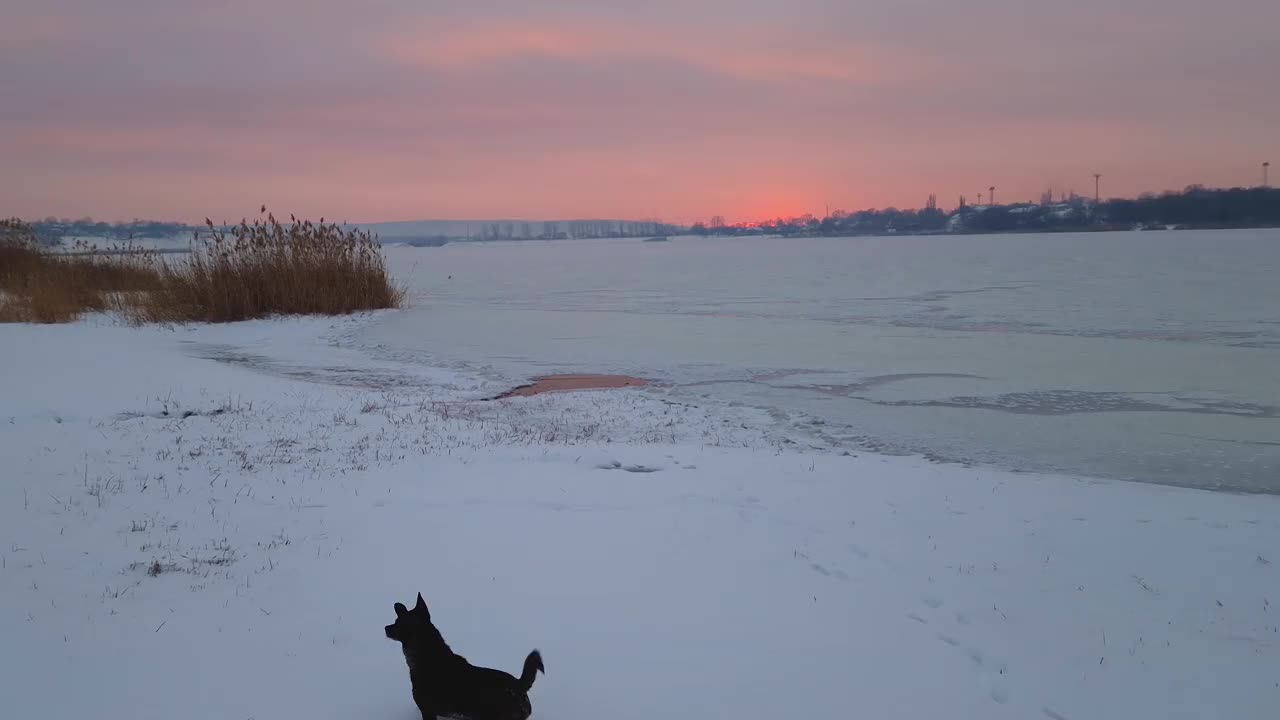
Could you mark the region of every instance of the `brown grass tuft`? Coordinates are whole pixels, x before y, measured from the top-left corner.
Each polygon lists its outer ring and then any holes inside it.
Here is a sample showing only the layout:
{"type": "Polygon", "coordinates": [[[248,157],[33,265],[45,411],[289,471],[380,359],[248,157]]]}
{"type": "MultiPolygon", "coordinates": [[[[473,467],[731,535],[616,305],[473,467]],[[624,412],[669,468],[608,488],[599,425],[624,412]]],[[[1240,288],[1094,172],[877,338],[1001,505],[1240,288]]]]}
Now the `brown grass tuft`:
{"type": "Polygon", "coordinates": [[[367,310],[400,307],[404,292],[390,280],[380,248],[371,233],[328,224],[293,219],[285,226],[263,209],[264,218],[242,223],[227,235],[206,220],[211,236],[193,247],[191,256],[179,262],[160,264],[160,287],[141,298],[128,309],[136,322],[228,322],[279,315],[325,314],[338,315],[367,310]]]}
{"type": "Polygon", "coordinates": [[[365,310],[400,307],[404,292],[389,278],[378,242],[367,232],[291,218],[289,226],[281,224],[263,208],[264,217],[224,233],[208,222],[210,238],[195,241],[190,256],[170,262],[162,260],[157,254],[125,245],[102,252],[94,246],[79,244],[71,254],[53,253],[40,246],[30,226],[18,220],[0,220],[0,322],[66,323],[86,312],[118,310],[133,322],[228,322],[279,315],[340,315],[365,310]]]}
{"type": "Polygon", "coordinates": [[[109,254],[99,252],[96,247],[78,244],[73,255],[53,253],[40,246],[29,225],[15,219],[0,220],[0,322],[66,323],[77,319],[82,313],[100,311],[120,306],[123,298],[133,294],[149,292],[159,288],[160,276],[154,254],[128,245],[111,248],[109,254]]]}

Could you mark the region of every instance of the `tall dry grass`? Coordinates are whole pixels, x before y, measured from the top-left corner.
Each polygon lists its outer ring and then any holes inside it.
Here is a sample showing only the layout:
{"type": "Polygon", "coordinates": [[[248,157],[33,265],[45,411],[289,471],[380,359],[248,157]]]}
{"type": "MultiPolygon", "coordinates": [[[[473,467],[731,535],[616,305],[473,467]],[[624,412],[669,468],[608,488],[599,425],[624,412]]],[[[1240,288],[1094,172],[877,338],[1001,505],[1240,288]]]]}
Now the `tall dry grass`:
{"type": "Polygon", "coordinates": [[[136,322],[228,322],[279,315],[323,314],[337,315],[366,310],[400,307],[405,293],[390,279],[379,245],[370,233],[330,224],[301,221],[291,216],[288,226],[281,223],[263,207],[262,216],[251,224],[245,221],[226,234],[206,220],[211,236],[194,244],[191,255],[181,261],[160,263],[158,288],[138,297],[126,312],[136,322]]]}
{"type": "Polygon", "coordinates": [[[0,220],[0,322],[64,323],[73,321],[84,313],[123,308],[131,298],[157,290],[160,286],[159,266],[153,253],[126,245],[112,248],[109,253],[99,252],[96,247],[78,243],[74,255],[53,253],[40,246],[30,226],[17,219],[0,220]]]}
{"type": "Polygon", "coordinates": [[[80,245],[76,254],[55,254],[40,246],[30,226],[17,220],[0,220],[0,322],[60,323],[73,321],[86,312],[116,310],[134,323],[228,322],[272,316],[313,314],[336,315],[366,310],[400,307],[405,294],[390,278],[379,245],[370,233],[329,224],[292,219],[288,226],[279,222],[263,208],[259,219],[223,232],[207,220],[209,238],[195,239],[190,256],[169,261],[151,252],[124,245],[102,253],[92,246],[80,245]]]}

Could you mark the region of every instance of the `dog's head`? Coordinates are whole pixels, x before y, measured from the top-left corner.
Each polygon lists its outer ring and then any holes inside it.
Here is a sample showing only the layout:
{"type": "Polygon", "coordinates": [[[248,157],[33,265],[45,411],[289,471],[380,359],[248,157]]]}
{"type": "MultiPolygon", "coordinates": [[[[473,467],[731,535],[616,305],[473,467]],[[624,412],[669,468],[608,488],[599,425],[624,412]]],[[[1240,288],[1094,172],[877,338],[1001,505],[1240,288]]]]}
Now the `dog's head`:
{"type": "Polygon", "coordinates": [[[400,603],[394,603],[394,610],[397,618],[393,624],[385,626],[385,633],[388,638],[401,643],[419,643],[426,641],[443,647],[447,647],[443,638],[432,622],[429,611],[419,592],[414,609],[410,610],[400,603]]]}

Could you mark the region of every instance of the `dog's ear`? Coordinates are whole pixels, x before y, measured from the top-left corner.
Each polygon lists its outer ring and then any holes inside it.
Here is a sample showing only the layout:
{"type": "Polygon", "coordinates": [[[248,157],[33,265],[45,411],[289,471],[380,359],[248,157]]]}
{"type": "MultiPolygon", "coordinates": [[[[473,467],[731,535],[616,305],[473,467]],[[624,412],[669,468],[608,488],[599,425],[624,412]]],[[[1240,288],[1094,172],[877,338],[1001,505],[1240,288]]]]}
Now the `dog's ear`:
{"type": "Polygon", "coordinates": [[[415,612],[419,612],[429,620],[430,618],[430,614],[422,595],[418,592],[416,604],[414,610],[415,612]]]}
{"type": "Polygon", "coordinates": [[[402,604],[398,602],[394,604],[394,610],[398,618],[405,616],[408,612],[407,608],[402,604]]]}

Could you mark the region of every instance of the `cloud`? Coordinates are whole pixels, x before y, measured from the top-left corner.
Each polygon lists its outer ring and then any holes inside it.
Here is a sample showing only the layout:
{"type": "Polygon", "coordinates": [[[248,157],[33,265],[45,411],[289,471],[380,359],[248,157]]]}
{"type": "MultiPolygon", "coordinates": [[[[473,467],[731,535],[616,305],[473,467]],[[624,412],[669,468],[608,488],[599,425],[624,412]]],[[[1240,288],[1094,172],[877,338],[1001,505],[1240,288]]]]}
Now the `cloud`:
{"type": "Polygon", "coordinates": [[[388,58],[406,65],[448,70],[502,62],[521,57],[551,58],[581,62],[614,62],[620,60],[654,60],[687,65],[704,71],[748,80],[782,82],[831,81],[845,84],[874,85],[910,79],[928,71],[916,58],[888,55],[888,51],[868,43],[832,47],[816,44],[813,37],[801,38],[799,43],[785,42],[778,32],[759,27],[705,32],[699,28],[681,25],[660,27],[630,22],[573,20],[546,22],[485,22],[446,27],[430,24],[412,29],[397,28],[374,42],[388,58]]]}
{"type": "Polygon", "coordinates": [[[0,40],[0,154],[0,193],[17,213],[178,216],[237,215],[261,202],[349,217],[643,215],[688,219],[716,212],[732,216],[844,206],[919,204],[930,191],[947,198],[996,182],[1013,197],[1033,197],[1046,185],[1106,172],[1116,193],[1237,180],[1263,155],[1280,156],[1272,121],[1280,112],[1270,68],[1280,66],[1280,49],[1269,37],[1280,20],[1280,4],[1264,0],[1220,0],[1209,10],[1193,0],[1092,0],[1056,5],[995,0],[850,3],[839,0],[766,1],[478,0],[463,2],[293,0],[178,3],[168,0],[18,0],[0,40]]]}

